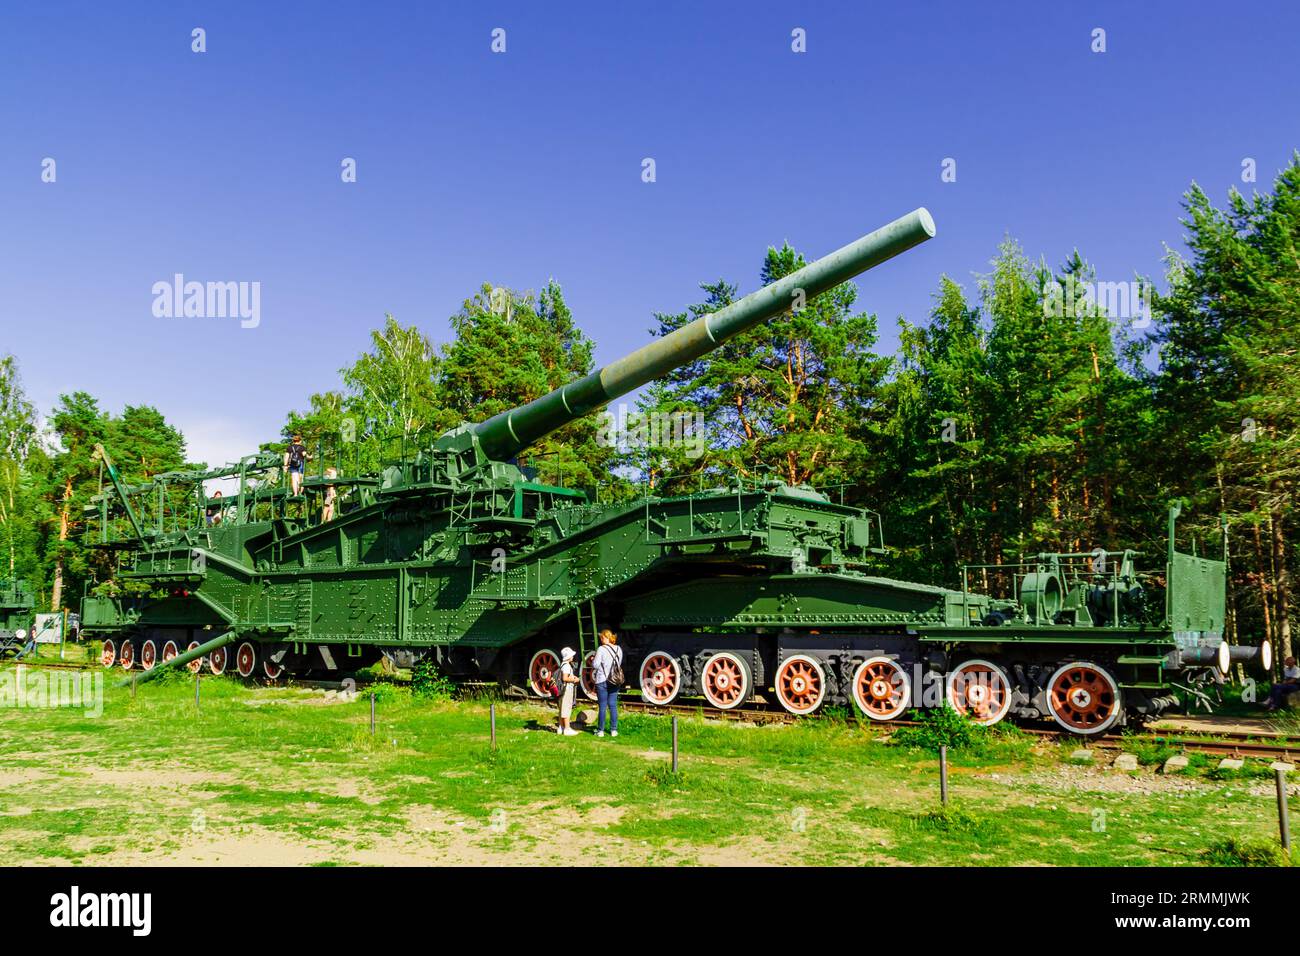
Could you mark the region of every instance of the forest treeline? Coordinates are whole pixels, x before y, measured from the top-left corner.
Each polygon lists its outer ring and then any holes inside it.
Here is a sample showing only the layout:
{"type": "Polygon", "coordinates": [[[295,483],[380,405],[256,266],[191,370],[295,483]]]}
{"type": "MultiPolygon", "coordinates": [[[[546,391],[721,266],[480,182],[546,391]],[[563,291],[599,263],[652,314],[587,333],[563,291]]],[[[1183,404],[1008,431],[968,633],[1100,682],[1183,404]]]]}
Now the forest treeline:
{"type": "MultiPolygon", "coordinates": [[[[927,318],[903,322],[898,354],[880,355],[877,317],[858,308],[856,287],[848,282],[644,389],[638,410],[701,423],[703,440],[660,447],[609,447],[594,417],[570,425],[520,456],[544,481],[596,489],[603,499],[692,490],[732,473],[810,484],[883,514],[890,575],[951,586],[964,563],[1003,565],[1041,551],[1133,547],[1161,565],[1168,503],[1185,502],[1179,545],[1220,556],[1226,527],[1230,578],[1230,635],[1248,643],[1266,635],[1290,654],[1300,449],[1300,167],[1299,153],[1267,192],[1247,197],[1233,190],[1220,208],[1195,184],[1184,196],[1185,253],[1167,253],[1163,292],[1129,298],[1129,315],[1107,315],[1093,270],[1077,252],[1055,268],[1031,259],[1010,239],[997,247],[989,272],[969,285],[941,277],[927,318]]],[[[302,410],[289,411],[275,448],[297,430],[311,446],[339,448],[350,466],[372,467],[401,448],[414,450],[462,420],[479,420],[537,396],[593,369],[593,348],[553,280],[535,294],[484,286],[451,319],[451,339],[440,347],[418,329],[387,316],[364,352],[302,410]]],[[[115,415],[83,391],[66,395],[42,414],[24,396],[17,359],[0,358],[0,577],[15,575],[32,582],[42,608],[75,607],[91,569],[80,537],[82,508],[104,481],[92,447],[103,441],[130,482],[188,466],[184,436],[151,406],[129,406],[115,415]]],[[[736,284],[705,282],[700,303],[653,317],[652,333],[664,334],[736,297],[736,284]]],[[[769,248],[758,273],[765,284],[802,266],[798,251],[769,248]]]]}

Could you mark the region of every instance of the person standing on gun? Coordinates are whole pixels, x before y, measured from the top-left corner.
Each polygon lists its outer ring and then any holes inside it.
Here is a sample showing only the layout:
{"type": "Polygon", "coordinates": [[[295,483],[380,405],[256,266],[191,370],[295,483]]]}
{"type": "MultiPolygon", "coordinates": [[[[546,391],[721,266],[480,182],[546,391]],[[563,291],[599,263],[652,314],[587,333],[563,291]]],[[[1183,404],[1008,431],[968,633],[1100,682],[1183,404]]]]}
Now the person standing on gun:
{"type": "Polygon", "coordinates": [[[301,496],[305,462],[311,458],[304,445],[300,434],[295,433],[283,456],[283,466],[289,473],[292,497],[301,496]]]}
{"type": "MultiPolygon", "coordinates": [[[[323,500],[321,522],[325,523],[334,519],[337,502],[337,487],[332,483],[326,484],[323,500]]],[[[337,469],[330,467],[325,470],[325,477],[329,479],[337,477],[337,469]]]]}
{"type": "Polygon", "coordinates": [[[222,518],[222,504],[220,500],[222,496],[222,490],[216,490],[213,494],[205,511],[205,521],[208,526],[220,525],[222,518]]]}

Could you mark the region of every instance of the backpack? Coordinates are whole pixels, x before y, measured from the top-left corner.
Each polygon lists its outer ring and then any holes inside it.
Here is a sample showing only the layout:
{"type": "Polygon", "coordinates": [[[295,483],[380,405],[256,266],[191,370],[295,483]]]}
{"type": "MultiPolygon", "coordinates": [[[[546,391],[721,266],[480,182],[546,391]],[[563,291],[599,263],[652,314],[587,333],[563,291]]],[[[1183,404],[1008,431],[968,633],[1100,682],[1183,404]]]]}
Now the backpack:
{"type": "Polygon", "coordinates": [[[609,669],[606,681],[607,690],[616,691],[623,687],[625,680],[622,664],[622,650],[610,645],[604,645],[611,648],[613,660],[609,669]]]}
{"type": "Polygon", "coordinates": [[[548,687],[551,698],[560,698],[566,689],[563,679],[565,665],[561,664],[551,675],[551,681],[548,687]]]}

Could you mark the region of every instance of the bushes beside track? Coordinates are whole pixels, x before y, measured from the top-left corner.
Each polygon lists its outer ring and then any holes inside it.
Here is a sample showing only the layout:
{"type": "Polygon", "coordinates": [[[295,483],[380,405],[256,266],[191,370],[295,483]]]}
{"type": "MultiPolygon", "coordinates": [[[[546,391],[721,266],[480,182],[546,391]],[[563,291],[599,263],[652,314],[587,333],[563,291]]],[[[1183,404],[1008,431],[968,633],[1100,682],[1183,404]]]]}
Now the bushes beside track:
{"type": "Polygon", "coordinates": [[[963,752],[978,756],[995,756],[1013,758],[1026,756],[1032,745],[1032,738],[1012,725],[1000,723],[991,727],[981,725],[950,707],[946,706],[913,711],[907,716],[918,723],[898,728],[892,735],[892,742],[901,746],[938,753],[941,747],[947,747],[950,752],[963,752]]]}

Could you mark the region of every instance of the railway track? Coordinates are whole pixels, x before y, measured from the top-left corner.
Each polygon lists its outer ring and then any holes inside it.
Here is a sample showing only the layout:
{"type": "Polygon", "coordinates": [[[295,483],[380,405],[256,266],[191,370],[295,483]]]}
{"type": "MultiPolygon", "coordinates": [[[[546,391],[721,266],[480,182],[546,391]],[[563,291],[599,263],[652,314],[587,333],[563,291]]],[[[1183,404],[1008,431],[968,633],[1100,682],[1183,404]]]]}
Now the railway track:
{"type": "Polygon", "coordinates": [[[44,669],[79,670],[98,670],[103,669],[96,666],[82,663],[41,660],[15,659],[7,659],[0,662],[0,666],[15,667],[20,666],[31,669],[37,668],[44,669]]]}
{"type": "MultiPolygon", "coordinates": [[[[1203,753],[1208,755],[1238,758],[1255,758],[1295,764],[1300,761],[1300,744],[1293,745],[1264,741],[1253,735],[1232,732],[1207,737],[1189,734],[1147,733],[1136,735],[1128,739],[1164,741],[1170,746],[1192,753],[1203,753]]],[[[1096,743],[1107,749],[1121,749],[1123,738],[1104,738],[1096,743]]]]}

